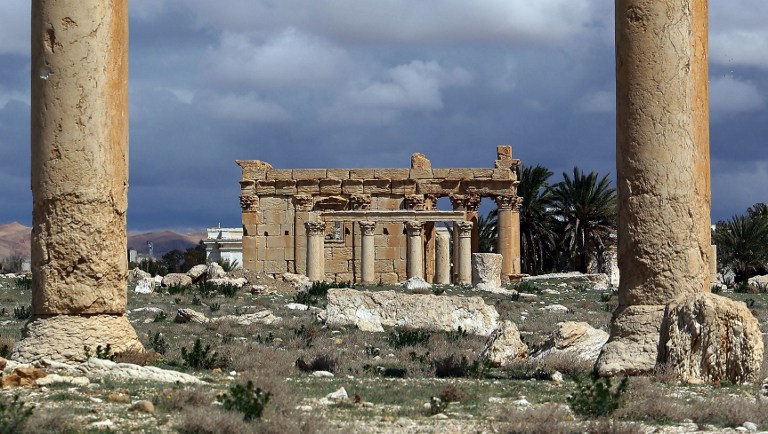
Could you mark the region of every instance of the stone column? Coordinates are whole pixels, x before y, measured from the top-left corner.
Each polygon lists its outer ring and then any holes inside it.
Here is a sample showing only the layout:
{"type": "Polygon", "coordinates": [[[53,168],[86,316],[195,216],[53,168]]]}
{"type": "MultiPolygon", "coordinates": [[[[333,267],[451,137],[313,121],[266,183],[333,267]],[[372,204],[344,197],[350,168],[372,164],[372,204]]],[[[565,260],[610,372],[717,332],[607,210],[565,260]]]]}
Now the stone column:
{"type": "Polygon", "coordinates": [[[717,277],[718,272],[717,271],[717,245],[712,244],[711,246],[709,262],[710,274],[710,281],[712,285],[718,282],[717,277]]]}
{"type": "Polygon", "coordinates": [[[418,221],[409,221],[405,223],[407,232],[407,247],[408,251],[407,260],[407,267],[406,271],[408,279],[415,277],[423,279],[424,277],[424,264],[423,260],[424,252],[424,248],[421,235],[425,223],[418,221]]]}
{"type": "Polygon", "coordinates": [[[478,210],[481,200],[481,196],[474,194],[469,194],[466,199],[466,219],[473,223],[471,238],[471,252],[479,252],[479,225],[478,227],[479,217],[478,210]]]}
{"type": "Polygon", "coordinates": [[[361,240],[361,280],[363,284],[368,284],[375,283],[375,251],[374,246],[376,222],[372,221],[358,221],[362,235],[361,240]]]}
{"type": "Polygon", "coordinates": [[[502,274],[502,280],[507,281],[510,275],[521,273],[520,268],[520,232],[519,207],[522,197],[506,196],[496,196],[497,210],[498,215],[497,226],[498,233],[497,242],[497,252],[503,256],[501,276],[502,274]]]}
{"type": "MultiPolygon", "coordinates": [[[[458,275],[459,271],[459,267],[458,266],[459,262],[458,235],[459,231],[458,222],[453,222],[453,259],[454,267],[452,271],[452,279],[454,283],[459,283],[458,275]]],[[[449,197],[454,211],[466,211],[467,196],[462,194],[450,194],[449,197]]]]}
{"type": "Polygon", "coordinates": [[[325,273],[324,242],[326,227],[326,223],[322,221],[305,221],[305,227],[307,238],[306,261],[307,276],[312,282],[325,280],[325,273]]]}
{"type": "Polygon", "coordinates": [[[451,282],[450,264],[451,260],[450,255],[450,240],[448,231],[444,228],[436,230],[435,252],[436,250],[435,266],[436,270],[435,279],[435,283],[440,284],[450,284],[451,282]]]}
{"type": "Polygon", "coordinates": [[[457,222],[458,234],[458,244],[457,248],[458,252],[458,260],[457,264],[458,272],[457,284],[471,284],[472,280],[472,269],[471,265],[472,245],[472,234],[473,224],[469,221],[464,221],[460,222],[457,222]]]}
{"type": "Polygon", "coordinates": [[[33,214],[32,257],[33,287],[32,318],[25,326],[21,340],[15,345],[13,358],[26,362],[44,358],[61,361],[84,359],[84,346],[95,352],[96,347],[109,345],[113,353],[143,349],[126,317],[127,286],[126,227],[128,159],[128,1],[74,0],[66,1],[32,0],[31,81],[31,137],[33,214]]]}
{"type": "Polygon", "coordinates": [[[313,199],[311,195],[298,194],[293,198],[294,208],[294,238],[293,236],[295,267],[295,272],[301,274],[306,274],[307,270],[306,266],[307,236],[305,228],[305,222],[309,220],[310,213],[313,207],[313,199]]]}
{"type": "Polygon", "coordinates": [[[618,253],[620,276],[619,305],[613,316],[611,335],[598,360],[597,369],[601,375],[636,374],[652,370],[656,363],[660,338],[659,332],[666,305],[681,295],[709,291],[710,217],[710,179],[707,56],[707,0],[616,0],[616,9],[618,253]]]}

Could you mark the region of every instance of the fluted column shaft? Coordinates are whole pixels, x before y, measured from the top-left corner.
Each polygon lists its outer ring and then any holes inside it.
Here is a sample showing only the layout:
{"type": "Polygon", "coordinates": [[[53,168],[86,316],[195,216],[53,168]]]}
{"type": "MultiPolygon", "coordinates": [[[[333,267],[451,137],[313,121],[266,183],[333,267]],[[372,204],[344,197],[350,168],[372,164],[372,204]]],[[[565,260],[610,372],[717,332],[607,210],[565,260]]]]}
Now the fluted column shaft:
{"type": "Polygon", "coordinates": [[[361,243],[361,280],[363,284],[370,284],[375,282],[375,242],[374,244],[375,236],[376,221],[360,221],[359,224],[362,236],[361,243]]]}

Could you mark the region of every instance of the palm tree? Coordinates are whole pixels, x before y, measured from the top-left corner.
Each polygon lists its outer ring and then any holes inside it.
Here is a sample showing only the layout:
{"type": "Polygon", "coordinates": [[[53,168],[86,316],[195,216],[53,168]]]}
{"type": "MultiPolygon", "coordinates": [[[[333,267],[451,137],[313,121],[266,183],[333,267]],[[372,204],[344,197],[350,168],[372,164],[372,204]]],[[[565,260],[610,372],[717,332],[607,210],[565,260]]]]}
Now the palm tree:
{"type": "Polygon", "coordinates": [[[718,222],[712,237],[713,241],[718,247],[718,261],[722,266],[731,268],[734,273],[736,282],[746,281],[749,277],[760,274],[765,273],[768,265],[768,218],[762,218],[750,208],[748,215],[737,215],[725,222],[718,222]]]}
{"type": "Polygon", "coordinates": [[[495,208],[486,215],[479,216],[477,224],[478,228],[478,253],[493,253],[496,251],[496,247],[498,235],[497,230],[498,212],[495,208]]]}
{"type": "Polygon", "coordinates": [[[600,254],[612,241],[611,236],[616,230],[616,190],[610,187],[608,175],[603,176],[598,182],[598,174],[594,172],[586,174],[574,166],[573,178],[569,177],[567,173],[563,173],[563,180],[552,187],[552,197],[555,216],[560,225],[560,233],[561,237],[560,246],[571,260],[576,260],[576,271],[587,272],[590,257],[595,254],[600,254]]]}
{"type": "Polygon", "coordinates": [[[552,265],[555,247],[555,234],[553,230],[554,222],[549,210],[552,204],[551,195],[549,188],[548,179],[553,175],[552,171],[540,165],[533,167],[524,165],[517,168],[517,176],[519,183],[517,190],[517,195],[523,198],[519,213],[521,238],[521,271],[530,274],[539,274],[552,265]]]}

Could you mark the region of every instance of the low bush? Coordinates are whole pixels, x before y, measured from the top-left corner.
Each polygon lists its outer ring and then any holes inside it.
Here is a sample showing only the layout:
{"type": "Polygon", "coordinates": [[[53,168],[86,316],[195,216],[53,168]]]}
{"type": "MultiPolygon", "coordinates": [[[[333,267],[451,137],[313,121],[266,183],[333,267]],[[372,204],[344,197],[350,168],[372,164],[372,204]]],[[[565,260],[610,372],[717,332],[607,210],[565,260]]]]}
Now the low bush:
{"type": "Polygon", "coordinates": [[[600,417],[609,415],[619,408],[622,395],[626,392],[628,385],[628,378],[624,377],[616,387],[613,387],[609,377],[601,378],[594,375],[589,383],[583,383],[576,378],[577,388],[567,399],[567,401],[573,411],[579,415],[591,417],[600,417]]]}
{"type": "Polygon", "coordinates": [[[14,318],[18,320],[24,320],[30,318],[32,314],[32,311],[31,306],[19,306],[14,308],[14,318]]]}
{"type": "Polygon", "coordinates": [[[426,346],[431,338],[431,333],[426,331],[420,330],[399,329],[399,328],[389,333],[387,337],[387,341],[392,348],[397,349],[401,349],[408,346],[426,346]]]}
{"type": "Polygon", "coordinates": [[[352,287],[351,282],[327,282],[319,281],[317,282],[313,282],[312,286],[308,289],[299,291],[294,297],[294,302],[307,305],[314,306],[319,305],[321,301],[325,300],[327,297],[328,290],[332,288],[348,288],[352,287]]]}
{"type": "Polygon", "coordinates": [[[318,354],[308,363],[302,358],[296,359],[295,366],[300,370],[306,372],[322,371],[335,372],[339,361],[334,357],[328,354],[318,354]]]}
{"type": "Polygon", "coordinates": [[[182,347],[181,354],[184,365],[194,369],[211,369],[217,366],[217,362],[219,362],[217,352],[211,350],[211,346],[207,345],[203,346],[200,338],[197,338],[190,352],[187,352],[186,347],[182,347]]]}
{"type": "Polygon", "coordinates": [[[22,401],[19,400],[19,395],[14,395],[12,399],[4,395],[0,395],[0,433],[5,434],[9,434],[21,432],[27,420],[33,413],[33,408],[28,406],[22,401]]]}
{"type": "Polygon", "coordinates": [[[244,421],[248,421],[261,418],[265,407],[271,397],[271,393],[262,391],[260,388],[254,387],[252,381],[249,380],[245,386],[238,384],[231,387],[228,392],[217,400],[221,403],[224,409],[230,411],[238,411],[242,413],[244,421]]]}

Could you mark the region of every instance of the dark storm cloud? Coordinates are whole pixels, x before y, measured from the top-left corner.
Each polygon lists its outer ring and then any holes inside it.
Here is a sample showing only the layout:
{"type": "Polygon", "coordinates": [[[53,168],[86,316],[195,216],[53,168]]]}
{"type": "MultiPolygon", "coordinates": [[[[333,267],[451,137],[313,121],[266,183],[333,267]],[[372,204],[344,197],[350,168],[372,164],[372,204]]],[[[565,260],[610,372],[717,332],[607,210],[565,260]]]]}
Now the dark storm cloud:
{"type": "MultiPolygon", "coordinates": [[[[615,95],[613,29],[613,3],[602,0],[483,0],[469,3],[458,0],[429,1],[285,0],[277,1],[131,0],[130,155],[129,228],[133,228],[239,226],[239,168],[234,159],[261,159],[279,167],[407,167],[412,152],[425,152],[435,167],[492,166],[497,143],[513,144],[515,156],[528,164],[543,164],[555,172],[554,182],[575,166],[615,176],[615,95]]],[[[711,70],[713,219],[717,220],[742,211],[756,201],[767,201],[768,155],[765,138],[768,134],[768,29],[768,7],[763,0],[742,0],[711,3],[711,70]]],[[[4,201],[0,220],[29,220],[28,151],[28,3],[23,0],[6,0],[0,7],[0,180],[0,193],[4,201]],[[26,144],[18,153],[17,141],[26,144]]]]}

